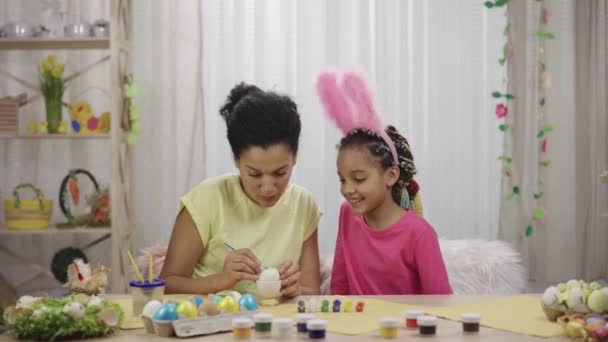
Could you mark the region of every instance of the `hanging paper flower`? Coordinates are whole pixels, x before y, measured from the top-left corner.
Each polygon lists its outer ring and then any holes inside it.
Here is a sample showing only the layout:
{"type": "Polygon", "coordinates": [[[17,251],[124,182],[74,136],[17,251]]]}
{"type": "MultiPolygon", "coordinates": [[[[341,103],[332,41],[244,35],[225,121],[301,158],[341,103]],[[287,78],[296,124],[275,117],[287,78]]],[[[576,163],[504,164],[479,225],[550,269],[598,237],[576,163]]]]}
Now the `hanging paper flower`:
{"type": "Polygon", "coordinates": [[[545,26],[546,25],[548,24],[549,16],[548,10],[545,8],[543,8],[542,11],[542,22],[545,26]]]}
{"type": "Polygon", "coordinates": [[[547,145],[548,143],[547,138],[544,138],[541,144],[541,149],[542,153],[546,153],[547,149],[547,145]]]}
{"type": "Polygon", "coordinates": [[[605,170],[601,175],[600,177],[603,183],[608,183],[608,170],[605,170]]]}
{"type": "Polygon", "coordinates": [[[508,113],[508,109],[505,105],[501,103],[496,105],[496,110],[495,108],[497,118],[500,119],[505,118],[508,113]]]}
{"type": "Polygon", "coordinates": [[[546,218],[547,214],[545,209],[541,207],[538,207],[533,210],[532,217],[535,222],[539,224],[545,224],[546,222],[546,218]]]}
{"type": "Polygon", "coordinates": [[[546,89],[552,88],[551,87],[552,83],[550,74],[547,72],[542,72],[540,76],[540,84],[541,88],[546,89]]]}

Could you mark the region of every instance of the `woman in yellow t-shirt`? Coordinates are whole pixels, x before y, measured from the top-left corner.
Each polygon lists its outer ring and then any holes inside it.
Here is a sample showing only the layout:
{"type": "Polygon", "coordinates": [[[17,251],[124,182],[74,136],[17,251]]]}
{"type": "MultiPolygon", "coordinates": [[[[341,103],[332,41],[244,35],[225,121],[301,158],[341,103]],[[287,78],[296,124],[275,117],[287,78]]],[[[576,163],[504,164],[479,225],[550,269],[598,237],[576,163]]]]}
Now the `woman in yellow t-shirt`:
{"type": "Polygon", "coordinates": [[[310,193],[304,188],[288,183],[296,162],[301,124],[296,104],[288,97],[269,91],[264,91],[255,86],[242,83],[233,88],[220,112],[227,124],[227,135],[239,173],[207,179],[181,198],[179,214],[176,219],[163,268],[159,277],[166,281],[166,293],[188,293],[205,294],[234,289],[240,292],[255,292],[255,284],[262,267],[278,269],[282,283],[281,293],[288,298],[304,294],[319,294],[320,283],[317,226],[321,213],[310,193]],[[231,251],[226,244],[237,250],[231,251]]]}

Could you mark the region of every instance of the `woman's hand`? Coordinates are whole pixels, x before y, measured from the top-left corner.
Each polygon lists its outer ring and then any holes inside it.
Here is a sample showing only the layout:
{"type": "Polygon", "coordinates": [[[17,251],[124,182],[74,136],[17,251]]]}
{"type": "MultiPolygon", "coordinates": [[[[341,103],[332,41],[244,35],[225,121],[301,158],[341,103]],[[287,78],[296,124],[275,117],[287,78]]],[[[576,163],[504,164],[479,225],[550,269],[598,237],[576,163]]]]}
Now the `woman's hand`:
{"type": "Polygon", "coordinates": [[[298,264],[288,260],[282,264],[279,268],[279,272],[281,283],[281,292],[283,296],[288,297],[295,297],[300,295],[301,293],[300,279],[301,273],[300,268],[298,264]]]}
{"type": "Polygon", "coordinates": [[[256,281],[261,270],[260,265],[262,264],[250,249],[239,249],[230,253],[225,257],[224,266],[222,274],[223,284],[223,288],[233,288],[236,284],[238,282],[242,280],[247,280],[256,281]]]}

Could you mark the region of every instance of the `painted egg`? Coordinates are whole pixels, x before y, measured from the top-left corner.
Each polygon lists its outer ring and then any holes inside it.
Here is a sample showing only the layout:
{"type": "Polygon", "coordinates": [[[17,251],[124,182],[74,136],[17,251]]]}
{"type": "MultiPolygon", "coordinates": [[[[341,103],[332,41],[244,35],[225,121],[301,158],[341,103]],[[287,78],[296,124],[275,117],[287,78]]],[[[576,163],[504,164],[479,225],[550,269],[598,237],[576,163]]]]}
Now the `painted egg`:
{"type": "Polygon", "coordinates": [[[239,305],[241,309],[241,311],[253,311],[258,310],[258,304],[256,298],[251,294],[246,294],[242,296],[238,302],[239,305]]]}
{"type": "Polygon", "coordinates": [[[161,306],[156,313],[153,318],[154,320],[169,321],[177,320],[178,319],[178,315],[175,304],[169,303],[161,306]]]}
{"type": "Polygon", "coordinates": [[[72,120],[71,124],[73,131],[78,132],[80,132],[81,128],[81,126],[79,122],[75,120],[72,120]]]}
{"type": "Polygon", "coordinates": [[[230,296],[225,296],[220,302],[217,306],[217,310],[224,311],[230,313],[235,313],[239,311],[239,306],[235,299],[234,298],[230,296]]]}
{"type": "Polygon", "coordinates": [[[98,125],[98,119],[94,116],[87,120],[87,129],[91,131],[93,131],[97,129],[98,125]]]}
{"type": "Polygon", "coordinates": [[[181,301],[178,306],[177,304],[176,310],[179,316],[182,317],[193,318],[198,316],[198,310],[194,303],[193,303],[189,301],[181,301]]]}
{"type": "Polygon", "coordinates": [[[160,308],[162,307],[162,303],[160,301],[156,300],[152,300],[147,303],[146,304],[143,308],[142,312],[142,316],[148,317],[148,318],[152,319],[160,308]]]}
{"type": "Polygon", "coordinates": [[[220,295],[215,295],[214,297],[214,301],[216,305],[218,305],[224,297],[220,295]]]}
{"type": "Polygon", "coordinates": [[[234,298],[237,302],[237,304],[242,296],[241,293],[240,293],[237,291],[231,291],[227,294],[230,296],[234,298]]]}
{"type": "Polygon", "coordinates": [[[188,298],[198,309],[202,303],[203,305],[203,299],[199,296],[192,296],[188,298]]]}

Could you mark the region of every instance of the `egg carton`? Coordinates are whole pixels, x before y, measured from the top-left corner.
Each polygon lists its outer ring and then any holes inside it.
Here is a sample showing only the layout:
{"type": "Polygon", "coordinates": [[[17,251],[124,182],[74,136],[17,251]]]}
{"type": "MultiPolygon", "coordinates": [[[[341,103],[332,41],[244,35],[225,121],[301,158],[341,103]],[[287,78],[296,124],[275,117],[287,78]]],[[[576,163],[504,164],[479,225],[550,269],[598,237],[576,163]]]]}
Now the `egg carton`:
{"type": "Polygon", "coordinates": [[[183,318],[173,321],[168,321],[154,320],[148,317],[142,316],[144,323],[144,328],[147,333],[155,334],[162,337],[170,337],[175,336],[184,338],[189,337],[219,333],[232,331],[232,319],[237,318],[249,318],[253,319],[253,316],[260,311],[256,310],[254,311],[243,311],[236,313],[221,313],[213,316],[205,315],[194,318],[183,318]]]}

